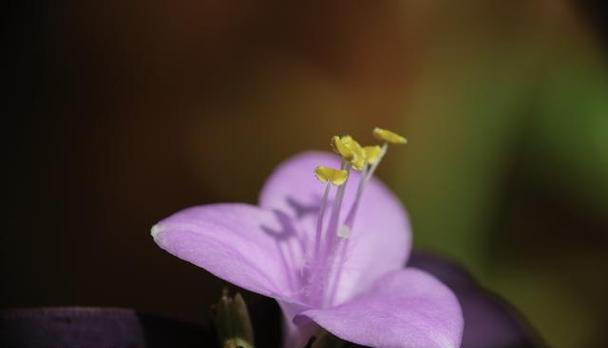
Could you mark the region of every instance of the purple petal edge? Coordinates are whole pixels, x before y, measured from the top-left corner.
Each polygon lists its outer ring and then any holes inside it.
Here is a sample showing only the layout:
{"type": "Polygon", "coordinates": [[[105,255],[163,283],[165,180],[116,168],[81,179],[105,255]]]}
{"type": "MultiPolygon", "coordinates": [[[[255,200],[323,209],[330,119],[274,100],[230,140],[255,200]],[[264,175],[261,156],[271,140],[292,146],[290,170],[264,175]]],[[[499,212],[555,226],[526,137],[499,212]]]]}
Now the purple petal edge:
{"type": "Polygon", "coordinates": [[[310,310],[304,312],[295,319],[296,322],[308,318],[314,321],[321,327],[342,339],[354,343],[373,347],[428,348],[455,348],[460,347],[463,324],[463,319],[459,303],[452,291],[433,276],[423,271],[414,269],[403,269],[384,276],[368,291],[352,300],[336,307],[310,310]]]}
{"type": "Polygon", "coordinates": [[[277,213],[246,204],[214,204],[185,209],[161,221],[152,228],[152,235],[155,241],[161,248],[178,257],[208,271],[216,276],[245,289],[274,298],[288,298],[297,286],[292,278],[296,255],[287,255],[286,243],[293,243],[289,228],[277,213]]]}

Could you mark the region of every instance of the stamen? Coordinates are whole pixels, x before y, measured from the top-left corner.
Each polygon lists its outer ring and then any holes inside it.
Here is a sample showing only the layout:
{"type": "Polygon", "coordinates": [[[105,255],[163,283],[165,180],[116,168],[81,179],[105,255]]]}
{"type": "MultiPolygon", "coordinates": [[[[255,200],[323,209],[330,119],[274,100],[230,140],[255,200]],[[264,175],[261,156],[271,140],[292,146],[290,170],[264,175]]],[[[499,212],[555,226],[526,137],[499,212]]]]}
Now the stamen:
{"type": "Polygon", "coordinates": [[[374,164],[378,159],[380,154],[381,154],[382,149],[379,145],[375,145],[373,146],[366,146],[363,148],[365,152],[365,156],[368,163],[369,164],[374,164]]]}
{"type": "Polygon", "coordinates": [[[326,290],[325,285],[329,280],[321,270],[330,267],[332,266],[327,264],[333,261],[332,253],[333,254],[337,236],[337,230],[340,214],[342,204],[351,166],[348,161],[342,159],[341,170],[347,171],[346,179],[337,189],[334,199],[331,213],[325,234],[322,233],[323,221],[323,217],[327,202],[329,189],[326,188],[326,192],[323,199],[322,205],[322,209],[318,216],[317,227],[317,234],[315,242],[315,255],[311,265],[313,277],[318,277],[319,286],[312,289],[313,293],[319,293],[321,302],[320,305],[325,301],[322,295],[326,290]],[[327,239],[322,242],[323,236],[327,239]]]}
{"type": "MultiPolygon", "coordinates": [[[[340,266],[334,269],[333,265],[337,262],[342,263],[345,251],[341,251],[337,256],[338,250],[344,250],[346,246],[344,244],[347,240],[349,234],[349,230],[337,229],[340,218],[340,212],[346,186],[346,184],[338,188],[332,209],[332,213],[327,230],[326,236],[328,237],[327,244],[323,252],[324,257],[323,262],[329,270],[336,270],[337,273],[332,275],[331,271],[325,274],[322,281],[322,286],[320,290],[322,294],[322,305],[327,306],[333,302],[337,285],[337,280],[340,278],[342,269],[340,266]],[[340,243],[336,243],[337,237],[340,237],[340,243]]],[[[342,161],[343,168],[349,170],[352,164],[342,161]]]]}
{"type": "Polygon", "coordinates": [[[345,145],[342,139],[346,137],[332,136],[330,144],[333,150],[342,157],[342,159],[349,162],[354,158],[354,154],[349,147],[345,145]]]}
{"type": "Polygon", "coordinates": [[[315,170],[315,175],[319,181],[327,184],[323,195],[319,212],[317,217],[317,221],[315,241],[315,246],[313,258],[316,258],[319,254],[322,236],[324,218],[329,192],[332,185],[336,186],[340,186],[344,184],[348,177],[348,171],[342,169],[340,170],[324,166],[318,166],[315,170]]]}
{"type": "Polygon", "coordinates": [[[363,192],[370,177],[368,174],[370,169],[368,165],[363,172],[360,179],[359,184],[357,188],[355,199],[348,213],[344,223],[341,227],[342,235],[347,236],[343,238],[346,238],[349,236],[352,229],[354,225],[355,218],[363,192]]]}
{"type": "MultiPolygon", "coordinates": [[[[347,170],[351,167],[356,170],[362,171],[367,168],[366,151],[355,139],[348,135],[343,137],[334,136],[331,141],[333,149],[343,157],[343,162],[348,161],[346,165],[347,170]]],[[[340,211],[345,189],[344,187],[340,187],[337,192],[335,201],[327,231],[327,235],[333,240],[335,239],[334,235],[344,239],[350,235],[350,228],[345,229],[341,227],[338,229],[340,211]]],[[[371,148],[370,152],[375,152],[371,148]]]]}
{"type": "MultiPolygon", "coordinates": [[[[332,211],[329,222],[326,235],[330,239],[328,242],[329,245],[332,245],[336,235],[337,235],[337,230],[341,208],[345,192],[348,176],[343,185],[339,186],[337,191],[335,197],[332,208],[332,211]]],[[[343,161],[342,167],[349,173],[351,165],[343,161]]]]}
{"type": "Polygon", "coordinates": [[[387,151],[389,143],[394,144],[403,144],[407,143],[407,139],[396,133],[376,127],[373,131],[373,135],[380,140],[384,141],[383,147],[377,146],[368,146],[364,147],[367,161],[370,165],[365,168],[360,179],[354,202],[350,209],[344,224],[341,229],[345,230],[345,234],[349,234],[353,227],[356,215],[361,199],[361,197],[367,184],[370,180],[387,151]]]}
{"type": "Polygon", "coordinates": [[[317,222],[315,240],[314,253],[312,256],[313,260],[319,256],[322,237],[323,229],[323,222],[326,208],[328,199],[329,192],[331,188],[331,183],[328,182],[324,191],[323,197],[321,203],[320,209],[317,218],[317,222]]]}
{"type": "Polygon", "coordinates": [[[337,289],[347,255],[347,247],[359,205],[365,188],[388,149],[388,144],[405,144],[407,140],[396,133],[375,127],[372,134],[383,142],[382,146],[369,146],[363,147],[350,136],[334,136],[331,140],[331,145],[335,152],[341,156],[342,160],[341,171],[325,167],[319,167],[315,170],[315,174],[320,181],[327,183],[317,223],[317,234],[315,242],[315,259],[313,263],[313,275],[319,276],[317,286],[313,288],[313,293],[320,295],[321,305],[325,306],[333,303],[336,295],[337,289]],[[362,172],[353,203],[343,224],[339,226],[340,220],[340,212],[350,171],[351,168],[362,172]],[[333,203],[331,214],[325,234],[326,241],[322,244],[323,219],[331,183],[338,186],[333,203]],[[330,272],[316,272],[322,267],[326,267],[330,272]]]}
{"type": "Polygon", "coordinates": [[[344,184],[348,176],[348,172],[345,170],[340,170],[329,167],[323,166],[318,166],[315,170],[315,175],[319,181],[325,183],[329,183],[336,186],[340,186],[344,184]]]}
{"type": "Polygon", "coordinates": [[[342,143],[353,153],[353,157],[350,161],[350,163],[355,170],[359,171],[363,170],[366,163],[366,154],[364,150],[361,146],[355,139],[350,136],[345,136],[341,138],[342,143]]]}
{"type": "Polygon", "coordinates": [[[337,267],[334,268],[336,272],[332,278],[328,280],[328,286],[329,290],[325,298],[324,305],[330,305],[334,303],[335,298],[339,282],[342,276],[342,272],[344,268],[342,264],[345,262],[347,249],[348,239],[343,239],[339,245],[334,258],[333,262],[337,262],[337,267]]]}
{"type": "Polygon", "coordinates": [[[397,144],[406,144],[407,142],[406,138],[394,132],[377,127],[373,129],[373,134],[375,138],[386,143],[397,144]]]}
{"type": "Polygon", "coordinates": [[[343,160],[349,162],[353,169],[360,171],[365,165],[365,152],[358,142],[350,136],[346,135],[341,137],[337,136],[332,137],[331,145],[335,152],[341,156],[343,160]]]}
{"type": "Polygon", "coordinates": [[[372,164],[366,174],[364,178],[366,184],[368,180],[369,181],[385,155],[388,149],[388,143],[384,143],[380,149],[380,151],[378,154],[376,159],[372,164]]]}

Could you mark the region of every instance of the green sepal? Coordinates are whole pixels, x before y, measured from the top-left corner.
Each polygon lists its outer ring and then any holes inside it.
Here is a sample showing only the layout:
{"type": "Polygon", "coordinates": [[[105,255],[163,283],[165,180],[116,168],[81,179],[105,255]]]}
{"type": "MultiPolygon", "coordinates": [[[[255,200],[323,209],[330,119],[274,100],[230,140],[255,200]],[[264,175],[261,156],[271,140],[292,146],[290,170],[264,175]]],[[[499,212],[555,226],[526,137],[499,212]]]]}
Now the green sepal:
{"type": "Polygon", "coordinates": [[[254,336],[253,329],[246,304],[242,296],[238,292],[234,296],[230,296],[227,287],[223,291],[220,301],[216,304],[212,306],[212,316],[220,347],[225,348],[254,348],[254,336]]]}

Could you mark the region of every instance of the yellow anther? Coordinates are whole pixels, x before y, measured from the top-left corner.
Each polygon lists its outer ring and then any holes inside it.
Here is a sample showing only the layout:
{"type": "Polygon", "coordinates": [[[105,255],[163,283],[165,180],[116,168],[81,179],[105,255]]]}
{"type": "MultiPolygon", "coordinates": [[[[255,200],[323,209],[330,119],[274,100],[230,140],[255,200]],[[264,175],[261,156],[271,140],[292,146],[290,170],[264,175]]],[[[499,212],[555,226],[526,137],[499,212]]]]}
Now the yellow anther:
{"type": "Polygon", "coordinates": [[[363,148],[365,152],[366,159],[369,164],[373,164],[377,161],[379,156],[382,151],[381,147],[377,145],[373,146],[366,146],[363,148]]]}
{"type": "Polygon", "coordinates": [[[356,140],[350,136],[345,136],[341,138],[342,143],[353,153],[353,157],[350,161],[350,163],[354,169],[359,171],[363,169],[366,163],[366,154],[363,148],[356,140]]]}
{"type": "Polygon", "coordinates": [[[348,176],[347,170],[342,170],[336,169],[329,167],[323,166],[319,166],[315,168],[314,173],[318,180],[324,183],[328,182],[336,186],[339,186],[344,184],[348,176]]]}
{"type": "Polygon", "coordinates": [[[346,135],[341,137],[337,136],[332,137],[331,141],[331,145],[334,151],[342,157],[346,161],[350,163],[354,170],[362,170],[365,165],[366,161],[365,152],[358,142],[350,136],[346,135]]]}
{"type": "Polygon", "coordinates": [[[353,151],[350,148],[350,147],[345,144],[343,140],[345,137],[333,136],[331,139],[331,146],[334,151],[335,152],[340,155],[343,159],[347,161],[351,161],[353,159],[354,155],[353,151]]]}
{"type": "Polygon", "coordinates": [[[376,127],[373,131],[373,135],[379,140],[385,142],[393,144],[406,144],[407,142],[406,138],[398,134],[388,130],[383,129],[376,127]]]}

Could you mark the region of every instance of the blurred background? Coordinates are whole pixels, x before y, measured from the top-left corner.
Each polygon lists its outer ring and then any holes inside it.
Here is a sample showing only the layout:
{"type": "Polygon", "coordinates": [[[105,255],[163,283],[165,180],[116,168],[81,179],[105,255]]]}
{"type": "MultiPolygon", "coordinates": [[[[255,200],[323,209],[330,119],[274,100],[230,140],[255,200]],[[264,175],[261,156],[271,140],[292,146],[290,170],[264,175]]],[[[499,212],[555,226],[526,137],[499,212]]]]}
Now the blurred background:
{"type": "Polygon", "coordinates": [[[411,216],[416,247],[448,255],[466,266],[482,283],[514,304],[552,347],[607,347],[608,273],[608,11],[604,1],[516,0],[326,2],[311,1],[296,5],[277,1],[112,1],[19,2],[3,10],[3,79],[8,85],[3,94],[5,226],[0,236],[0,307],[65,305],[124,306],[195,321],[219,295],[223,282],[157,248],[148,233],[153,224],[176,210],[197,204],[227,201],[256,202],[258,190],[274,166],[291,154],[308,149],[328,149],[329,136],[347,132],[367,144],[376,125],[406,134],[411,143],[390,153],[378,174],[399,194],[411,216]]]}

